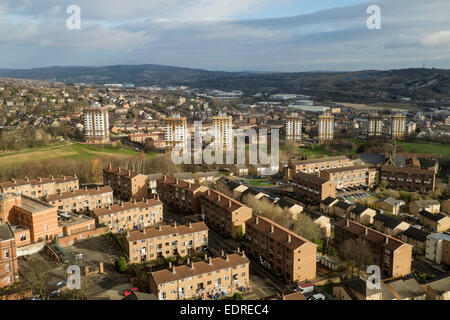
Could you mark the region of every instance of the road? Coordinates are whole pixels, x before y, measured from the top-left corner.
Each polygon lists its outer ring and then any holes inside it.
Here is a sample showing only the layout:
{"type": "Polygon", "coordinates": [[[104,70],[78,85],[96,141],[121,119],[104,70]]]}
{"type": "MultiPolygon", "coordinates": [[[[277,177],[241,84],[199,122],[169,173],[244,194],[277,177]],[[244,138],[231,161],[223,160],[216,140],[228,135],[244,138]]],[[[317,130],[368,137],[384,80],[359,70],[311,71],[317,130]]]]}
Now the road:
{"type": "MultiPolygon", "coordinates": [[[[287,285],[280,280],[271,272],[257,262],[249,258],[250,262],[250,268],[251,284],[254,284],[258,287],[251,289],[259,291],[258,296],[263,297],[292,290],[293,286],[287,285]]],[[[213,255],[220,256],[222,250],[226,252],[235,252],[238,245],[231,239],[223,239],[218,233],[213,230],[209,229],[208,234],[208,249],[213,255]]],[[[196,222],[200,220],[195,216],[180,215],[165,209],[164,214],[164,219],[171,219],[175,221],[179,224],[185,224],[189,222],[196,222]]]]}

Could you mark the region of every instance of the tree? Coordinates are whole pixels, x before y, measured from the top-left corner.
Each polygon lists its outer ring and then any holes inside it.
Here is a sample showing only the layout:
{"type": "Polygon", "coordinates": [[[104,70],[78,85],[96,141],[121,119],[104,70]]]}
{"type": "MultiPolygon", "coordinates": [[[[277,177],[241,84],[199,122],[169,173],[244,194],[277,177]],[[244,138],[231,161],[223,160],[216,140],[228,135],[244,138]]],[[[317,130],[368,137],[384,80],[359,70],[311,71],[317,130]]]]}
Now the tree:
{"type": "Polygon", "coordinates": [[[236,291],[233,295],[233,300],[243,300],[243,297],[241,293],[237,292],[236,291]]]}
{"type": "Polygon", "coordinates": [[[29,287],[32,291],[37,293],[42,300],[46,300],[53,289],[49,283],[51,279],[50,270],[46,265],[36,257],[32,257],[25,263],[21,267],[19,271],[20,277],[27,283],[29,287]]]}
{"type": "Polygon", "coordinates": [[[124,256],[121,257],[116,259],[116,267],[119,273],[124,273],[126,272],[128,268],[127,266],[127,262],[124,256]]]}

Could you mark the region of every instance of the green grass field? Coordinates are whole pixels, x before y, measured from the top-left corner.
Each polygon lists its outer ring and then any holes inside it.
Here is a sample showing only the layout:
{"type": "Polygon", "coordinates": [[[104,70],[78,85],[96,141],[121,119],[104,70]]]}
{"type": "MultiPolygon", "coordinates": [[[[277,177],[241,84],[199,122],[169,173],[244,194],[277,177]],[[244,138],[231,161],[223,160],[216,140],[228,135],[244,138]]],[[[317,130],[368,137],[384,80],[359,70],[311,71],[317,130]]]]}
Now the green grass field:
{"type": "MultiPolygon", "coordinates": [[[[128,148],[123,147],[119,149],[75,143],[63,142],[51,146],[28,149],[18,152],[7,152],[0,155],[0,166],[17,163],[21,163],[34,160],[45,160],[58,158],[67,159],[75,159],[88,160],[96,157],[109,156],[120,158],[124,158],[138,155],[141,153],[128,148]]],[[[151,157],[155,155],[155,153],[147,153],[145,157],[151,157]]]]}
{"type": "MultiPolygon", "coordinates": [[[[435,154],[439,154],[444,157],[446,156],[450,156],[450,145],[443,144],[429,143],[419,143],[407,142],[397,141],[397,146],[402,148],[405,152],[414,153],[435,154]]],[[[354,143],[358,146],[366,142],[364,140],[354,139],[343,139],[343,140],[354,143]]]]}

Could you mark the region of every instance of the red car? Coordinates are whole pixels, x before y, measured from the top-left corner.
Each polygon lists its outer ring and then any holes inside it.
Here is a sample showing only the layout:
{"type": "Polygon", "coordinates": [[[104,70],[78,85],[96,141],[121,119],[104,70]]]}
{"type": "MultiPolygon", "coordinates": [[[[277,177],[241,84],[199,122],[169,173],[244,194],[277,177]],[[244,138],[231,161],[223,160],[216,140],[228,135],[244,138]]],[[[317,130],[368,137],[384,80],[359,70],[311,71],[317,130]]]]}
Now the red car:
{"type": "Polygon", "coordinates": [[[134,292],[139,292],[139,289],[137,287],[133,287],[133,288],[124,291],[123,294],[125,297],[130,295],[134,292]]]}

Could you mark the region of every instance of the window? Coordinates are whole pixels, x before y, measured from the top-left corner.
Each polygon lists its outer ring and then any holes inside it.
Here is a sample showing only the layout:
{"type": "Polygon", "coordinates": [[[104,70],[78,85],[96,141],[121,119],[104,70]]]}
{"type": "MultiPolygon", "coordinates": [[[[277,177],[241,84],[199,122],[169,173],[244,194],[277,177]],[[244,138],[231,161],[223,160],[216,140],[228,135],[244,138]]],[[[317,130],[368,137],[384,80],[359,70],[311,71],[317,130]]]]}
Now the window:
{"type": "Polygon", "coordinates": [[[4,256],[5,258],[9,258],[9,250],[5,250],[4,252],[4,256]]]}

